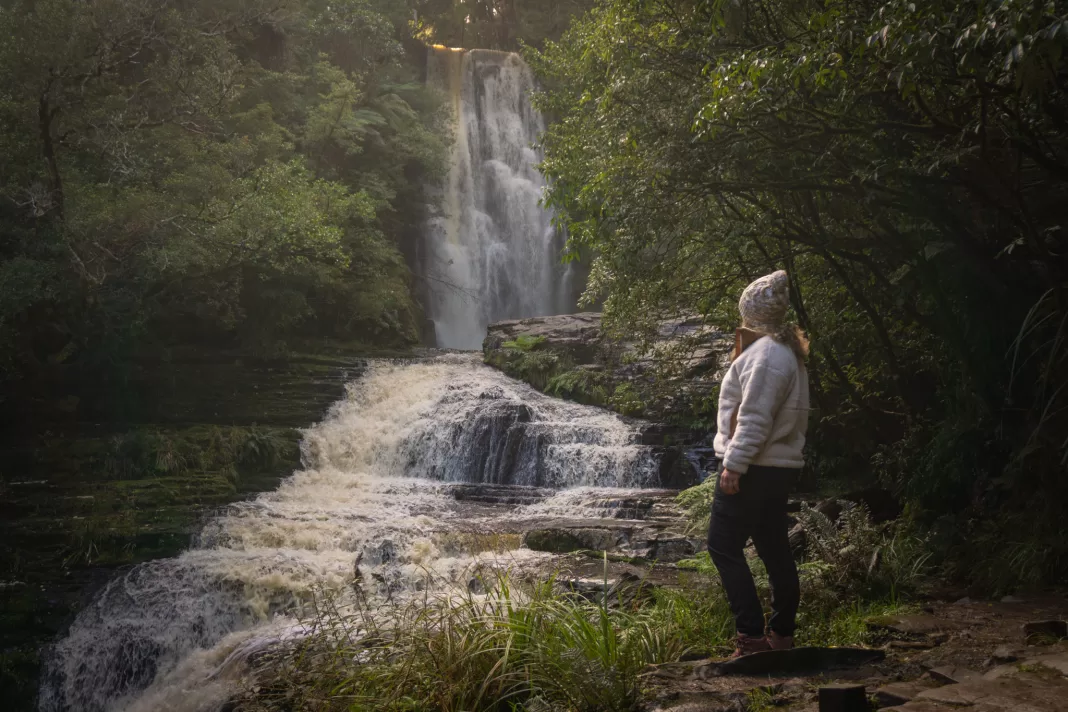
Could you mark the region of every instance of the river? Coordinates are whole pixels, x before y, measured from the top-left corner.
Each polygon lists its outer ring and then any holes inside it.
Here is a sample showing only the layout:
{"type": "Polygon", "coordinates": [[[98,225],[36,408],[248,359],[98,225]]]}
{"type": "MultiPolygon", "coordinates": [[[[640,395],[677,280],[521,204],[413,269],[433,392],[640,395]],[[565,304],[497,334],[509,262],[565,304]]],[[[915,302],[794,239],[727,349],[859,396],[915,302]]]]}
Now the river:
{"type": "Polygon", "coordinates": [[[550,398],[482,364],[478,354],[449,354],[416,361],[373,361],[322,422],[304,431],[303,466],[275,490],[229,507],[207,523],[194,546],[177,557],[139,565],[112,580],[80,614],[48,656],[39,705],[43,711],[216,710],[244,683],[246,654],[302,633],[301,619],[316,596],[331,595],[342,601],[352,594],[355,574],[373,602],[428,589],[466,586],[475,565],[526,566],[550,555],[520,548],[518,535],[510,551],[475,552],[459,534],[517,533],[550,519],[592,520],[617,514],[604,509],[657,482],[658,463],[654,451],[640,443],[639,424],[602,410],[550,398]]]}

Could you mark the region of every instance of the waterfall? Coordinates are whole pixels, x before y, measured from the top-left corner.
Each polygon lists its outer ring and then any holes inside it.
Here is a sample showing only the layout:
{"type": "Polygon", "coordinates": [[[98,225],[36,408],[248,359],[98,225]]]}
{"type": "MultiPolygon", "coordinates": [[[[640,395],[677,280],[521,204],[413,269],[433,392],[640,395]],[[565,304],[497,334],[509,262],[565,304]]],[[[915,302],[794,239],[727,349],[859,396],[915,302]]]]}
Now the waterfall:
{"type": "Polygon", "coordinates": [[[488,324],[499,320],[565,313],[570,307],[569,271],[559,263],[563,239],[552,223],[552,214],[539,204],[546,183],[536,167],[541,158],[533,145],[545,128],[544,118],[531,105],[530,95],[536,86],[532,72],[518,54],[488,50],[459,50],[432,46],[428,58],[428,83],[444,91],[456,126],[448,175],[441,193],[442,214],[432,216],[426,229],[430,258],[427,275],[431,290],[430,315],[434,322],[438,345],[445,348],[479,349],[488,324]]]}
{"type": "MultiPolygon", "coordinates": [[[[211,711],[219,709],[248,674],[248,660],[267,648],[303,635],[310,604],[329,594],[341,607],[353,592],[355,560],[365,595],[399,597],[429,585],[464,585],[478,555],[456,544],[456,533],[509,531],[526,517],[597,517],[605,497],[655,483],[659,462],[650,448],[639,444],[638,425],[603,410],[552,399],[481,364],[474,354],[456,354],[413,362],[374,362],[321,423],[307,430],[302,443],[304,466],[273,491],[227,508],[204,527],[195,546],[178,557],[141,564],[113,579],[76,618],[66,636],[53,647],[46,661],[40,706],[45,712],[98,712],[211,711]],[[541,497],[537,503],[490,507],[458,497],[459,483],[488,483],[516,488],[519,502],[541,497]]],[[[519,548],[506,554],[511,564],[548,556],[519,548]]]]}

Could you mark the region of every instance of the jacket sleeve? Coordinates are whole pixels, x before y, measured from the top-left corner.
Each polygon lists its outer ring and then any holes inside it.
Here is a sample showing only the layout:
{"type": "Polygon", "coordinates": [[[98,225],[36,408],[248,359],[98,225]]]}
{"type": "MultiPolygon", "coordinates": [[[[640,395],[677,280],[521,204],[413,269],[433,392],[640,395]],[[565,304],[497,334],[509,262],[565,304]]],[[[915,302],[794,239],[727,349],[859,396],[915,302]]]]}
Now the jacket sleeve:
{"type": "Polygon", "coordinates": [[[769,365],[766,360],[753,362],[741,375],[742,396],[737,412],[737,425],[724,456],[724,468],[739,473],[746,473],[752,463],[762,451],[770,434],[776,415],[784,403],[790,391],[794,375],[784,372],[769,365]]]}

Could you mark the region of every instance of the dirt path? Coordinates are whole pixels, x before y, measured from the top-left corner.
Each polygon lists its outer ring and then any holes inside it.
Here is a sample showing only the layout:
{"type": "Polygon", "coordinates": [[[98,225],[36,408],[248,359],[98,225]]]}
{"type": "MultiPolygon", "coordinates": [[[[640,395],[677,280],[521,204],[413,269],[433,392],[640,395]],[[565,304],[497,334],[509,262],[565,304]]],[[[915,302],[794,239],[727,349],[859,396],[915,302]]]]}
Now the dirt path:
{"type": "Polygon", "coordinates": [[[704,661],[663,666],[646,674],[648,712],[754,712],[771,709],[813,712],[819,709],[819,687],[842,682],[864,686],[874,708],[909,712],[1063,712],[1068,710],[1068,640],[1056,641],[1056,633],[1025,636],[1024,626],[1035,621],[1068,621],[1068,597],[1044,596],[987,601],[930,602],[919,614],[868,621],[886,655],[883,661],[859,668],[804,675],[712,675],[718,670],[704,661]]]}

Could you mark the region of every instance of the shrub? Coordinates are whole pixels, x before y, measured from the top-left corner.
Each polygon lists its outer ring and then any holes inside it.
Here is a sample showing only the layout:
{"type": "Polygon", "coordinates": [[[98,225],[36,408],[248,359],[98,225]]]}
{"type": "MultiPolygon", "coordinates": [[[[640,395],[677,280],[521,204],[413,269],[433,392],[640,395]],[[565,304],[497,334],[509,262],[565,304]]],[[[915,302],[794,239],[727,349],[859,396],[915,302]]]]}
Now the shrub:
{"type": "Polygon", "coordinates": [[[603,406],[608,402],[608,393],[605,384],[605,374],[593,372],[586,369],[577,368],[552,376],[548,381],[545,392],[552,396],[590,405],[603,406]]]}
{"type": "Polygon", "coordinates": [[[609,400],[609,405],[615,410],[625,415],[640,417],[644,412],[646,408],[646,403],[633,384],[625,381],[617,386],[609,400]]]}
{"type": "Polygon", "coordinates": [[[716,478],[710,475],[703,483],[680,492],[676,499],[676,503],[683,511],[686,516],[688,533],[695,534],[707,531],[710,517],[711,507],[714,497],[716,478]]]}
{"type": "Polygon", "coordinates": [[[213,427],[170,430],[152,428],[137,428],[110,438],[96,464],[108,478],[119,480],[181,475],[199,471],[222,471],[229,479],[236,480],[239,472],[262,472],[295,465],[299,463],[298,433],[288,429],[249,427],[213,427]]]}
{"type": "Polygon", "coordinates": [[[874,525],[864,505],[842,502],[843,509],[838,521],[834,522],[817,509],[803,506],[799,516],[807,534],[808,558],[802,572],[811,580],[809,588],[813,594],[833,597],[834,602],[881,599],[914,592],[924,576],[930,555],[925,552],[927,542],[909,532],[905,522],[874,525]]]}
{"type": "Polygon", "coordinates": [[[556,353],[542,348],[546,337],[522,335],[515,340],[503,342],[501,349],[485,353],[485,360],[510,376],[526,382],[538,390],[545,391],[551,379],[561,371],[570,368],[570,361],[556,353]]]}

